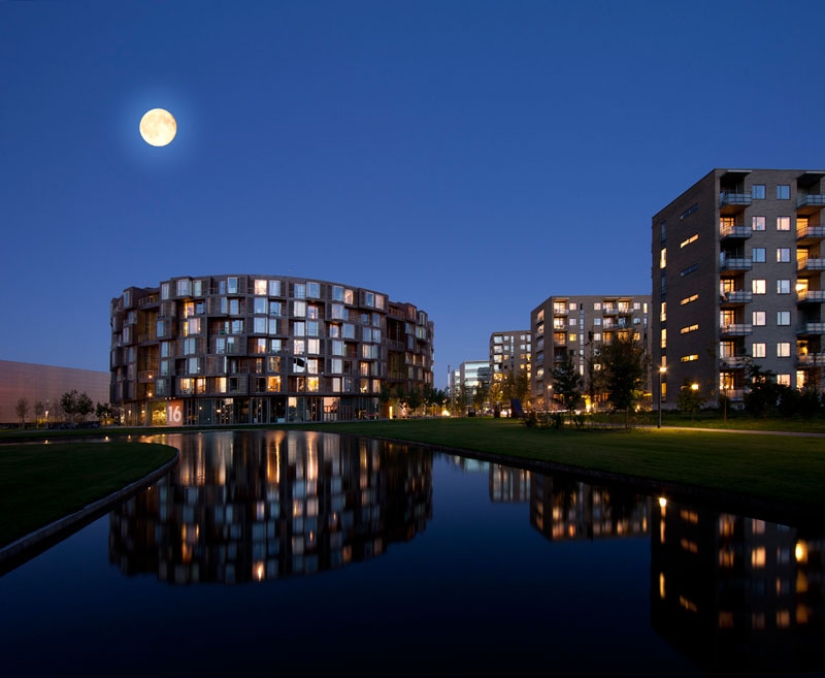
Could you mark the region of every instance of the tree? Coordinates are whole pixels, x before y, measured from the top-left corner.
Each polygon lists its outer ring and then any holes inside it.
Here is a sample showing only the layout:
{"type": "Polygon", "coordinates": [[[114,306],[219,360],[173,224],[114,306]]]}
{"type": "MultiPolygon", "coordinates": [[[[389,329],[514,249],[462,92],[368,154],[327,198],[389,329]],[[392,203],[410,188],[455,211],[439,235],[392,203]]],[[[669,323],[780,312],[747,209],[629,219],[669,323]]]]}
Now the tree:
{"type": "Polygon", "coordinates": [[[74,389],[63,394],[60,398],[60,405],[64,413],[67,420],[76,423],[84,421],[88,416],[94,412],[94,405],[91,399],[86,393],[78,394],[77,390],[74,389]]]}
{"type": "Polygon", "coordinates": [[[78,396],[77,405],[77,413],[83,422],[94,412],[94,404],[90,397],[84,392],[78,396]]]}
{"type": "Polygon", "coordinates": [[[774,413],[780,397],[781,387],[775,382],[775,373],[768,369],[763,369],[758,363],[751,362],[747,365],[745,383],[747,390],[744,396],[744,405],[747,412],[753,417],[767,417],[774,413]]]}
{"type": "Polygon", "coordinates": [[[111,424],[114,419],[114,410],[109,403],[96,403],[95,414],[102,427],[111,424]]]}
{"type": "Polygon", "coordinates": [[[585,360],[587,380],[586,381],[586,392],[589,399],[591,407],[594,411],[596,407],[597,397],[603,390],[604,374],[601,369],[599,348],[593,340],[593,332],[589,330],[587,344],[588,354],[585,360]]]}
{"type": "Polygon", "coordinates": [[[444,405],[447,399],[447,392],[428,385],[423,388],[422,398],[428,415],[432,415],[436,411],[440,412],[444,405]]]}
{"type": "Polygon", "coordinates": [[[604,373],[604,383],[608,393],[608,400],[616,410],[623,410],[625,414],[625,428],[629,428],[629,412],[642,395],[645,387],[649,363],[649,358],[644,347],[631,332],[620,332],[610,343],[601,345],[599,353],[604,373]]]}
{"type": "Polygon", "coordinates": [[[489,391],[488,385],[481,381],[475,388],[472,397],[473,405],[476,411],[483,410],[484,405],[487,400],[489,391]]]}
{"type": "Polygon", "coordinates": [[[494,381],[490,386],[488,392],[488,399],[493,409],[494,417],[500,417],[501,405],[503,397],[502,385],[500,381],[494,381]]]}
{"type": "Polygon", "coordinates": [[[36,424],[40,422],[43,418],[45,411],[45,406],[43,402],[39,400],[37,400],[34,405],[34,411],[36,422],[36,424]]]}
{"type": "Polygon", "coordinates": [[[77,410],[77,397],[78,395],[76,390],[72,390],[64,393],[60,398],[59,403],[67,423],[73,420],[77,410]]]}
{"type": "Polygon", "coordinates": [[[16,413],[20,421],[21,427],[25,427],[26,420],[28,413],[29,409],[29,405],[28,401],[25,397],[21,397],[17,402],[15,407],[16,413]]]}
{"type": "Polygon", "coordinates": [[[505,399],[514,400],[519,400],[525,410],[529,407],[530,401],[530,388],[529,375],[525,367],[507,374],[503,386],[503,395],[505,399]]]}
{"type": "Polygon", "coordinates": [[[454,388],[451,395],[451,411],[454,416],[464,416],[466,407],[468,402],[469,390],[464,380],[461,380],[454,388]]]}
{"type": "Polygon", "coordinates": [[[680,390],[678,398],[678,407],[681,412],[690,412],[692,421],[700,407],[702,400],[697,384],[691,382],[691,380],[686,378],[680,390]]]}
{"type": "Polygon", "coordinates": [[[565,351],[559,364],[553,370],[554,390],[566,411],[571,412],[582,396],[582,392],[583,380],[579,372],[575,363],[573,351],[565,351]]]}

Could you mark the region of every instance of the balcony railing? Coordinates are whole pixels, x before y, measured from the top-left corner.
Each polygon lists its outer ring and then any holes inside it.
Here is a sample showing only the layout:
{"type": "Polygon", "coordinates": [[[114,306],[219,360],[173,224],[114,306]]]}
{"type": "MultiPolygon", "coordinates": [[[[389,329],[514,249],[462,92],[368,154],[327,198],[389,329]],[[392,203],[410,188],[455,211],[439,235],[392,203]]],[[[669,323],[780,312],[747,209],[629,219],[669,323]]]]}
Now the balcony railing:
{"type": "Polygon", "coordinates": [[[741,290],[735,290],[722,293],[721,300],[723,304],[741,304],[752,302],[753,294],[751,291],[741,290]]]}
{"type": "Polygon", "coordinates": [[[720,237],[724,239],[747,239],[751,237],[753,232],[751,226],[739,225],[732,226],[722,226],[720,229],[720,237]]]}
{"type": "Polygon", "coordinates": [[[821,303],[825,302],[825,291],[821,290],[806,290],[797,291],[797,303],[821,303]]]}
{"type": "Polygon", "coordinates": [[[797,240],[810,240],[825,239],[825,226],[819,225],[811,225],[807,226],[802,226],[797,228],[797,240]]]}
{"type": "Polygon", "coordinates": [[[798,271],[821,271],[825,270],[825,259],[819,258],[804,257],[797,260],[797,267],[798,271]]]}
{"type": "Polygon", "coordinates": [[[818,208],[825,207],[825,195],[800,193],[797,197],[797,209],[812,208],[818,208]]]}
{"type": "Polygon", "coordinates": [[[797,363],[799,367],[825,367],[825,353],[810,353],[797,356],[797,363]]]}
{"type": "Polygon", "coordinates": [[[752,258],[730,258],[726,257],[721,259],[720,264],[720,271],[744,271],[751,270],[752,266],[752,258]]]}
{"type": "Polygon", "coordinates": [[[721,367],[722,371],[727,370],[744,368],[748,363],[750,359],[748,356],[730,356],[721,358],[721,367]]]}
{"type": "Polygon", "coordinates": [[[806,323],[802,323],[797,330],[797,335],[820,335],[825,334],[825,323],[821,322],[810,322],[806,323]]]}
{"type": "Polygon", "coordinates": [[[730,324],[722,325],[720,329],[720,334],[727,336],[746,336],[752,334],[753,330],[753,324],[737,323],[730,324]]]}
{"type": "Polygon", "coordinates": [[[720,208],[729,207],[727,206],[745,207],[752,204],[752,198],[751,194],[722,191],[720,194],[720,208]]]}
{"type": "Polygon", "coordinates": [[[722,392],[729,400],[735,402],[739,402],[743,401],[744,397],[744,389],[738,388],[732,389],[723,389],[722,392]]]}

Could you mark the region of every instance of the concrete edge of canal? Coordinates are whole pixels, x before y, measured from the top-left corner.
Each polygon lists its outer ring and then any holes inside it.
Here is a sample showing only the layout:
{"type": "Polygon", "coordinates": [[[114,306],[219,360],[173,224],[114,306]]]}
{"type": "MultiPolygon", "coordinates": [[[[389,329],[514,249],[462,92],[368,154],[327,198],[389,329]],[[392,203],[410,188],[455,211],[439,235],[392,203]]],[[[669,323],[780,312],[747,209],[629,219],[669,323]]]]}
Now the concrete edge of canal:
{"type": "Polygon", "coordinates": [[[176,450],[175,457],[148,475],[101,499],[92,503],[73,513],[32,532],[0,549],[0,576],[16,568],[61,541],[72,533],[94,521],[99,517],[109,512],[113,506],[133,496],[170,472],[179,461],[181,450],[176,450]]]}

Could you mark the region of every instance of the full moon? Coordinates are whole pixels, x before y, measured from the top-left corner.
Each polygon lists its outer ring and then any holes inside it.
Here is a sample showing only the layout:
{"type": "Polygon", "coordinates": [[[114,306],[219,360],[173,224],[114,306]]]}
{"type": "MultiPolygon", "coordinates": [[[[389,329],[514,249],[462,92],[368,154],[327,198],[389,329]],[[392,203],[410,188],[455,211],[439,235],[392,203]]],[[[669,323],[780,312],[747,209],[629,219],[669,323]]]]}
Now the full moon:
{"type": "Polygon", "coordinates": [[[166,110],[161,108],[155,108],[145,113],[141,119],[140,124],[140,133],[145,142],[156,147],[160,147],[168,145],[176,136],[177,126],[175,118],[166,110]]]}

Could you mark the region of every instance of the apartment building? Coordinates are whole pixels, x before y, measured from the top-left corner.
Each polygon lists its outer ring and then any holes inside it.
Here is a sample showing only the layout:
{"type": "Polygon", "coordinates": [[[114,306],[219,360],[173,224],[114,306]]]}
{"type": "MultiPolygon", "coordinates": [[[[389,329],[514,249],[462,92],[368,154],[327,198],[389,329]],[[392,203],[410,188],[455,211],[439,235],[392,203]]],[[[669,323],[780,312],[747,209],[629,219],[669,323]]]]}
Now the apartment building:
{"type": "Polygon", "coordinates": [[[386,294],[336,283],[267,275],[223,275],[173,278],[151,288],[130,287],[111,302],[111,403],[122,407],[124,423],[135,425],[227,424],[335,420],[389,415],[379,397],[384,387],[418,388],[433,384],[433,325],[426,313],[411,304],[391,301],[386,294]]]}
{"type": "MultiPolygon", "coordinates": [[[[531,391],[534,408],[551,409],[552,401],[553,371],[567,352],[572,352],[579,371],[585,380],[586,391],[589,378],[587,367],[591,362],[598,368],[598,362],[593,360],[593,353],[599,345],[608,343],[621,334],[630,333],[650,351],[649,317],[651,296],[647,295],[581,295],[577,296],[551,296],[532,310],[530,318],[533,350],[531,381],[531,391]]],[[[585,399],[588,408],[599,406],[599,402],[590,402],[589,394],[585,399]]]]}
{"type": "Polygon", "coordinates": [[[486,387],[490,385],[490,366],[488,360],[471,360],[462,362],[459,367],[451,373],[449,387],[450,393],[457,393],[462,384],[468,394],[473,394],[479,386],[486,387]]]}
{"type": "Polygon", "coordinates": [[[742,400],[748,362],[775,373],[777,382],[796,388],[812,384],[822,389],[824,360],[822,307],[825,301],[822,210],[825,205],[823,186],[825,171],[724,169],[717,167],[652,217],[653,321],[652,325],[654,370],[662,366],[661,398],[664,407],[675,407],[680,389],[695,384],[707,403],[715,403],[722,394],[735,403],[742,400]]]}
{"type": "Polygon", "coordinates": [[[493,382],[502,382],[508,375],[517,373],[525,369],[529,376],[531,367],[532,339],[529,329],[509,331],[501,331],[492,333],[489,342],[489,359],[490,377],[493,382]]]}

